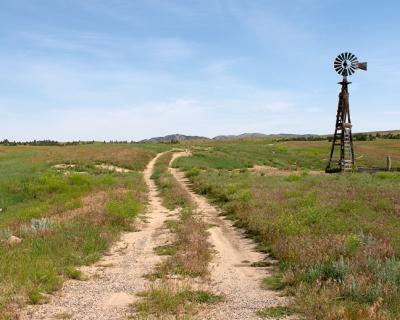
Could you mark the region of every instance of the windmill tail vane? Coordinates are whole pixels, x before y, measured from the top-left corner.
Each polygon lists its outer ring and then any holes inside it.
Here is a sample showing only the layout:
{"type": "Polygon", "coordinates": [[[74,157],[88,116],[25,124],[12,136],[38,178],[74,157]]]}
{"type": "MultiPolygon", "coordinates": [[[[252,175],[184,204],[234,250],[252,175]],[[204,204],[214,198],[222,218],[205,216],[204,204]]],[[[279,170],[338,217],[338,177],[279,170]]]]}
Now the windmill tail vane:
{"type": "Polygon", "coordinates": [[[325,172],[337,172],[352,171],[355,165],[354,160],[355,159],[352,132],[352,127],[350,115],[348,85],[351,83],[347,81],[347,77],[353,75],[357,69],[367,71],[367,62],[360,63],[355,55],[351,53],[346,52],[338,55],[334,62],[334,68],[339,75],[343,76],[343,81],[339,83],[342,86],[339,95],[339,99],[336,120],[335,131],[333,137],[329,161],[325,172]]]}

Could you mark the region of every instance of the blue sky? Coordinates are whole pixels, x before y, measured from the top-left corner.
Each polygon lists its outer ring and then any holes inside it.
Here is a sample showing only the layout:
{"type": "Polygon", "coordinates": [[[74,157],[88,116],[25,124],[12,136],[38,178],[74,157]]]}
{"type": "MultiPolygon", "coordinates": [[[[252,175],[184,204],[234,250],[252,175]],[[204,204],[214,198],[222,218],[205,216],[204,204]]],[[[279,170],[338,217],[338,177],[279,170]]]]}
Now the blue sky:
{"type": "Polygon", "coordinates": [[[250,132],[277,133],[333,133],[340,79],[333,69],[333,60],[341,51],[350,51],[369,63],[369,72],[358,71],[351,77],[350,100],[354,131],[400,129],[400,40],[400,3],[396,1],[289,0],[198,0],[141,0],[0,0],[0,114],[3,121],[0,127],[0,138],[23,140],[50,138],[61,140],[84,139],[139,139],[178,132],[209,136],[250,132]]]}

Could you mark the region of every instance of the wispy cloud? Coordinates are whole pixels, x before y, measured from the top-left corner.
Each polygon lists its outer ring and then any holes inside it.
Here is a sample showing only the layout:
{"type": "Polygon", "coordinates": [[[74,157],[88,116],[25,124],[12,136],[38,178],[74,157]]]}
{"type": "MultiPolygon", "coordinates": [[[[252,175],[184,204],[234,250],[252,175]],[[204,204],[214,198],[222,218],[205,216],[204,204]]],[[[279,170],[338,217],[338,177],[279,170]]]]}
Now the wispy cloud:
{"type": "Polygon", "coordinates": [[[289,17],[279,12],[271,3],[254,1],[247,2],[231,0],[226,2],[227,4],[227,8],[234,18],[242,25],[250,30],[252,34],[256,36],[263,45],[268,46],[273,50],[279,51],[295,44],[303,45],[311,40],[312,30],[307,30],[299,24],[295,24],[295,19],[289,17]]]}
{"type": "Polygon", "coordinates": [[[377,25],[376,19],[353,18],[359,31],[368,23],[374,34],[353,33],[358,37],[343,39],[342,32],[346,27],[331,12],[334,1],[301,0],[285,1],[262,1],[220,0],[210,1],[116,0],[58,1],[42,0],[42,6],[16,1],[4,2],[0,11],[2,46],[0,53],[0,112],[7,120],[0,133],[10,138],[107,139],[136,139],[175,132],[211,135],[244,131],[278,132],[329,132],[333,125],[337,104],[337,76],[332,69],[331,60],[342,46],[359,50],[361,58],[370,61],[370,70],[362,75],[357,74],[351,87],[352,114],[355,127],[395,127],[397,111],[399,73],[397,60],[398,45],[393,39],[399,30],[394,8],[388,9],[378,4],[369,3],[360,8],[357,4],[346,3],[350,12],[362,12],[365,17],[375,17],[375,10],[386,10],[386,16],[391,15],[392,24],[377,25]],[[381,121],[377,124],[377,107],[385,112],[378,113],[381,121]]]}
{"type": "Polygon", "coordinates": [[[127,59],[137,56],[146,57],[149,61],[153,60],[158,62],[163,61],[178,61],[192,57],[200,45],[194,42],[172,37],[155,37],[140,39],[123,36],[117,36],[106,33],[80,32],[63,30],[49,31],[45,33],[23,32],[17,32],[15,36],[31,46],[31,51],[42,52],[46,52],[46,54],[56,54],[60,52],[75,54],[87,54],[90,56],[102,59],[115,59],[122,58],[127,59]]]}

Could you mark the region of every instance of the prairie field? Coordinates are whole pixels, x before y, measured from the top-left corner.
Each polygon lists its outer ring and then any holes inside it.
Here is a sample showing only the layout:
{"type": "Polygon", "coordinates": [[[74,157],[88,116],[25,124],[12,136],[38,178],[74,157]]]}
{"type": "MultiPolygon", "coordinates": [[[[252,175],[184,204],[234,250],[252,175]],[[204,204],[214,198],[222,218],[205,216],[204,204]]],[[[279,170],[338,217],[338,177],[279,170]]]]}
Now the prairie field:
{"type": "MultiPolygon", "coordinates": [[[[189,150],[191,154],[174,160],[173,167],[184,172],[194,192],[205,196],[221,210],[222,214],[256,242],[258,250],[269,255],[267,261],[258,261],[255,266],[272,268],[274,274],[259,284],[266,290],[275,290],[292,299],[289,306],[267,307],[259,310],[259,317],[277,317],[294,313],[309,319],[399,319],[400,312],[400,172],[324,174],[330,144],[325,141],[275,141],[270,138],[226,141],[192,141],[175,144],[101,144],[55,147],[12,146],[0,148],[0,320],[13,319],[24,305],[46,303],[51,293],[59,289],[66,279],[85,280],[79,266],[92,264],[102,257],[123,232],[134,230],[136,220],[148,207],[148,193],[142,171],[156,154],[177,147],[189,150]],[[16,237],[16,243],[9,243],[10,236],[16,237]]],[[[171,274],[182,279],[206,279],[210,272],[208,265],[213,259],[213,248],[208,241],[210,225],[204,222],[189,193],[168,169],[174,152],[166,152],[158,158],[151,175],[163,205],[173,215],[163,223],[175,240],[154,248],[155,254],[167,257],[145,276],[155,283],[149,290],[140,293],[144,300],[135,304],[138,314],[144,316],[183,315],[195,315],[206,304],[224,303],[224,297],[209,291],[169,285],[171,274]]],[[[394,168],[400,166],[400,145],[395,139],[356,142],[357,165],[384,167],[387,155],[391,155],[394,168]]]]}
{"type": "MultiPolygon", "coordinates": [[[[225,215],[257,241],[260,250],[267,252],[279,262],[276,274],[271,278],[266,278],[264,285],[269,288],[281,289],[294,298],[295,310],[309,319],[398,319],[400,315],[400,174],[387,172],[371,174],[352,173],[344,174],[327,174],[323,173],[329,151],[329,144],[325,142],[274,142],[266,140],[239,141],[206,143],[190,145],[193,156],[176,160],[173,165],[184,170],[196,192],[206,195],[223,210],[225,215]]],[[[391,154],[393,159],[400,160],[400,143],[391,139],[356,143],[357,165],[384,167],[386,154],[391,154]]]]}
{"type": "Polygon", "coordinates": [[[76,266],[93,263],[102,255],[117,238],[121,231],[132,228],[132,220],[143,212],[146,202],[146,189],[143,183],[141,172],[149,161],[162,146],[99,145],[94,145],[63,147],[34,147],[28,146],[0,147],[0,319],[12,319],[18,309],[26,302],[35,304],[45,302],[49,293],[60,288],[66,278],[80,278],[80,273],[76,266]],[[11,236],[24,240],[19,244],[11,245],[5,241],[11,236]],[[114,168],[124,167],[123,174],[114,168]]]}

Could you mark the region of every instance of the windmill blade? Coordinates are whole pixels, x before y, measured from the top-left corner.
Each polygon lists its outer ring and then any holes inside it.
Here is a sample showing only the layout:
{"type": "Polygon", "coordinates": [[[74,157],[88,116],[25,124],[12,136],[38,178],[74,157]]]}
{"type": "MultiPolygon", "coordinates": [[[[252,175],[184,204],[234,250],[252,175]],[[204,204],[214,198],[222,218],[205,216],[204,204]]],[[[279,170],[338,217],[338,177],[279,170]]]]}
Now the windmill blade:
{"type": "Polygon", "coordinates": [[[367,71],[367,62],[362,62],[364,63],[359,63],[357,64],[357,68],[362,70],[367,71]]]}
{"type": "Polygon", "coordinates": [[[342,70],[344,68],[340,65],[334,67],[336,71],[342,70]]]}
{"type": "Polygon", "coordinates": [[[367,62],[359,63],[357,58],[353,53],[347,52],[343,52],[336,57],[334,61],[334,65],[333,65],[336,72],[344,77],[350,76],[351,75],[355,73],[357,69],[367,70],[367,62]]]}
{"type": "Polygon", "coordinates": [[[334,65],[342,65],[342,61],[341,61],[337,59],[336,59],[334,63],[334,65]]]}

